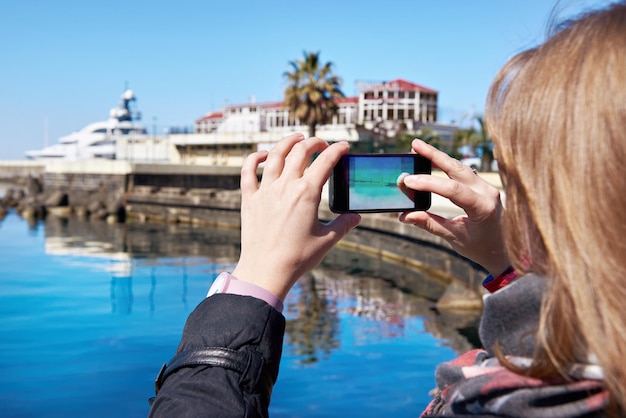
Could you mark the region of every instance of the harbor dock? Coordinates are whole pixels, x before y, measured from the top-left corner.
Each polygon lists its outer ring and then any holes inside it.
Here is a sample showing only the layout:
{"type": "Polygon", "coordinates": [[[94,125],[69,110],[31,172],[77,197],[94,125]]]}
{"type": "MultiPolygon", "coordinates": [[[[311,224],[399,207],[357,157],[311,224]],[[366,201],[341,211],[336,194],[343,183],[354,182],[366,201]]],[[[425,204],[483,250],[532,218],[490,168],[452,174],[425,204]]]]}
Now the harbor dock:
{"type": "MultiPolygon", "coordinates": [[[[55,212],[59,214],[84,214],[98,201],[98,207],[119,208],[108,212],[108,221],[120,221],[110,217],[123,206],[125,218],[134,221],[153,221],[205,225],[238,229],[240,225],[239,210],[241,197],[239,189],[240,167],[147,163],[137,163],[113,160],[93,160],[89,161],[53,161],[49,162],[31,161],[0,161],[0,182],[9,182],[25,189],[29,181],[40,181],[43,191],[40,201],[48,200],[54,195],[67,194],[63,204],[68,210],[55,212]]],[[[404,265],[428,271],[429,275],[448,284],[449,291],[439,299],[438,308],[479,308],[482,304],[482,281],[486,273],[481,267],[455,253],[445,241],[418,228],[397,222],[397,214],[364,214],[361,225],[346,236],[339,245],[356,251],[363,252],[404,265]]],[[[463,214],[462,210],[440,196],[433,196],[431,212],[450,218],[463,214]]],[[[320,219],[326,221],[336,217],[328,208],[326,189],[319,210],[320,219]]],[[[498,173],[480,173],[485,179],[501,189],[498,173]]],[[[411,283],[404,284],[410,291],[411,283]]],[[[445,175],[435,171],[432,175],[445,175]]]]}

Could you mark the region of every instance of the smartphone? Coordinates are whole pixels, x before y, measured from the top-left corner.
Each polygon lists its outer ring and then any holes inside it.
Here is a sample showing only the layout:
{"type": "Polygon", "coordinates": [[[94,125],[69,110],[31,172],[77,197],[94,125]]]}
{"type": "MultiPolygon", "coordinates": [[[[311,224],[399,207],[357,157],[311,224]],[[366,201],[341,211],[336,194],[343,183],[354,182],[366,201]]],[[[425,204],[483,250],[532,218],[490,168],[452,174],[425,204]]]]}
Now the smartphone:
{"type": "Polygon", "coordinates": [[[343,156],[334,168],[329,181],[329,203],[331,211],[335,213],[358,212],[368,213],[381,212],[398,212],[424,210],[429,210],[431,203],[431,193],[416,191],[406,188],[401,188],[398,184],[398,179],[403,173],[414,174],[431,174],[431,161],[416,154],[348,154],[343,156]]]}

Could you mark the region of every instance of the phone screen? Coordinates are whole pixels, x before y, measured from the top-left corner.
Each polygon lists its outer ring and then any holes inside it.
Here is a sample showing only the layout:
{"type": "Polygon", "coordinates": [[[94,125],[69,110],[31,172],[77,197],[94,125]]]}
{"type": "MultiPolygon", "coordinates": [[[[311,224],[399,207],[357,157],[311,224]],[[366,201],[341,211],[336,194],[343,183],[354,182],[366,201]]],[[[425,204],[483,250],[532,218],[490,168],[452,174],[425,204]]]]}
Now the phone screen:
{"type": "Polygon", "coordinates": [[[403,173],[410,174],[431,174],[431,164],[429,160],[416,154],[349,154],[344,156],[335,167],[331,176],[329,189],[330,193],[329,200],[331,210],[336,213],[353,212],[396,212],[416,210],[426,210],[430,208],[431,200],[430,192],[416,192],[410,189],[402,188],[398,185],[398,179],[403,173]]]}

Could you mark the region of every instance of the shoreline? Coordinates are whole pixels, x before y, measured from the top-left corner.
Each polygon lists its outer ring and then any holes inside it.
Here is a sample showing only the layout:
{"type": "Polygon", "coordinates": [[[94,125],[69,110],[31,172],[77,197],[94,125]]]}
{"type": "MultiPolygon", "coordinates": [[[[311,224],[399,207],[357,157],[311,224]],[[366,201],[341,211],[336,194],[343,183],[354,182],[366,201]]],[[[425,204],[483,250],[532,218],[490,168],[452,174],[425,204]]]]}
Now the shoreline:
{"type": "MultiPolygon", "coordinates": [[[[153,164],[129,164],[125,162],[105,161],[91,165],[84,162],[50,164],[41,176],[22,177],[20,182],[8,181],[0,176],[0,183],[16,184],[13,195],[20,196],[12,199],[11,206],[7,206],[7,196],[1,197],[0,206],[15,208],[22,217],[37,220],[49,216],[65,218],[77,216],[96,221],[101,220],[109,223],[146,222],[176,223],[236,229],[240,229],[240,167],[211,167],[153,164]]],[[[446,283],[449,289],[437,304],[438,308],[455,309],[481,309],[484,290],[481,284],[486,274],[483,268],[453,251],[446,241],[414,226],[401,223],[397,220],[398,213],[363,214],[361,225],[343,239],[341,245],[403,265],[427,271],[434,277],[446,283]]],[[[463,210],[446,199],[433,195],[430,212],[448,218],[465,214],[463,210]]],[[[337,217],[328,208],[328,188],[324,187],[318,213],[320,220],[328,221],[337,217]]],[[[501,190],[501,185],[498,173],[478,173],[481,177],[501,190]]],[[[444,172],[434,171],[434,176],[445,176],[444,172]]]]}

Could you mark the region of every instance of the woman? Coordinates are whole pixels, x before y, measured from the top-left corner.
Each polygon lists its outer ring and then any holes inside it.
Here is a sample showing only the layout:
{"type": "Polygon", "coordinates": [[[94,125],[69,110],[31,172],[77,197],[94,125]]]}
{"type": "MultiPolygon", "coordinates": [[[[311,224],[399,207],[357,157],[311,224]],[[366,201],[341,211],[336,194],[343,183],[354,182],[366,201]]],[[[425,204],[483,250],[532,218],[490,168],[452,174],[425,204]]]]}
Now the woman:
{"type": "MultiPolygon", "coordinates": [[[[483,265],[491,274],[484,284],[493,293],[486,298],[480,338],[486,350],[475,350],[437,369],[439,392],[423,416],[622,416],[626,410],[626,368],[622,361],[626,343],[626,271],[625,252],[626,218],[624,193],[626,180],[619,173],[626,156],[626,3],[620,2],[563,26],[545,44],[514,57],[496,77],[487,100],[487,122],[494,141],[507,199],[504,211],[498,191],[462,164],[416,139],[412,150],[430,159],[448,178],[414,175],[403,178],[406,187],[437,193],[462,207],[468,215],[448,220],[426,212],[403,213],[399,219],[445,238],[457,251],[483,265]]],[[[272,387],[277,378],[285,323],[280,311],[285,297],[297,279],[317,265],[334,244],[359,223],[359,214],[343,214],[327,225],[316,218],[322,187],[338,159],[350,149],[347,143],[332,144],[297,134],[284,139],[270,152],[257,152],[248,157],[242,169],[242,255],[232,275],[221,274],[206,298],[189,317],[178,352],[157,379],[158,392],[150,412],[154,416],[266,416],[272,387]],[[256,169],[261,162],[266,162],[261,182],[257,182],[256,169]],[[307,169],[309,158],[318,152],[318,156],[307,169]]]]}
{"type": "MultiPolygon", "coordinates": [[[[600,375],[608,393],[602,394],[597,388],[589,390],[598,401],[608,394],[607,415],[622,416],[626,411],[626,367],[623,361],[626,351],[626,244],[625,177],[619,173],[626,154],[626,4],[621,2],[562,26],[545,44],[515,56],[497,75],[489,93],[486,111],[488,129],[494,141],[507,199],[503,219],[507,258],[495,252],[475,254],[474,244],[481,251],[486,248],[483,241],[472,243],[471,239],[480,239],[480,234],[469,233],[471,240],[454,223],[421,213],[405,214],[402,221],[413,223],[458,243],[456,248],[494,272],[502,268],[508,258],[518,274],[535,273],[546,277],[531,363],[514,365],[499,353],[500,364],[519,374],[545,380],[567,378],[578,382],[582,363],[588,375],[600,375]],[[488,267],[498,261],[500,266],[488,267]]],[[[406,179],[406,186],[425,189],[424,182],[436,179],[406,179]]],[[[427,187],[439,193],[447,187],[465,187],[448,182],[427,187]]],[[[481,215],[468,213],[470,227],[481,215]]],[[[423,152],[423,146],[418,146],[416,152],[423,152]]]]}

